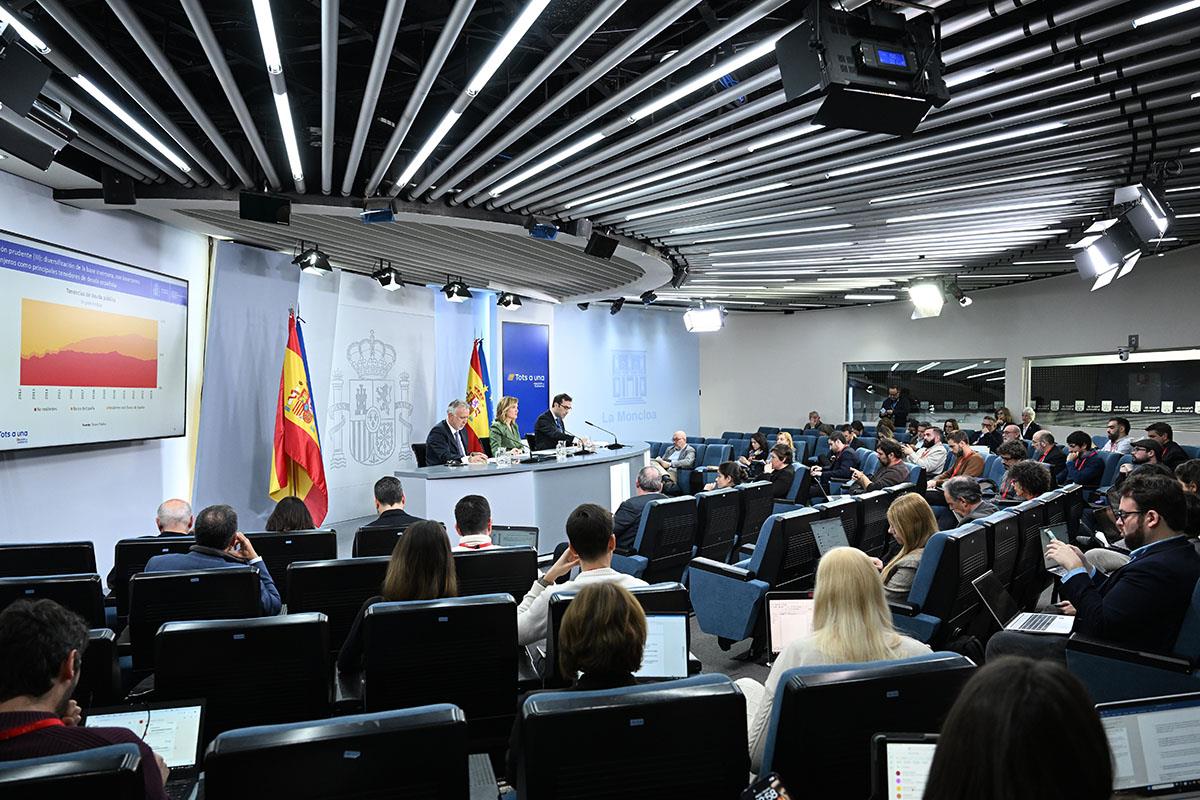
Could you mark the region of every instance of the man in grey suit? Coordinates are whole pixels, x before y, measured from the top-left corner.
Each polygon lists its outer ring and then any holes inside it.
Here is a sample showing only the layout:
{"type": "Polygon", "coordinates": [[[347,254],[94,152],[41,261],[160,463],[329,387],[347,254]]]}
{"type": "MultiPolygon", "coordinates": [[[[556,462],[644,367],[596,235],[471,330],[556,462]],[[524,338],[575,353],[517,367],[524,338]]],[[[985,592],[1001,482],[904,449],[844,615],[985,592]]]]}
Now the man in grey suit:
{"type": "Polygon", "coordinates": [[[959,524],[983,518],[999,510],[993,503],[983,500],[980,485],[975,478],[967,476],[957,476],[945,482],[942,488],[947,505],[959,524]]]}
{"type": "Polygon", "coordinates": [[[636,481],[636,494],[622,503],[613,514],[613,532],[616,539],[616,545],[619,550],[633,550],[639,525],[644,507],[653,500],[667,498],[662,492],[663,486],[663,477],[658,465],[651,464],[644,467],[639,471],[636,481]]]}
{"type": "Polygon", "coordinates": [[[671,485],[677,485],[677,469],[694,469],[696,458],[695,449],[687,441],[685,432],[681,430],[674,432],[672,439],[673,447],[654,460],[665,473],[663,477],[664,482],[671,485]]]}

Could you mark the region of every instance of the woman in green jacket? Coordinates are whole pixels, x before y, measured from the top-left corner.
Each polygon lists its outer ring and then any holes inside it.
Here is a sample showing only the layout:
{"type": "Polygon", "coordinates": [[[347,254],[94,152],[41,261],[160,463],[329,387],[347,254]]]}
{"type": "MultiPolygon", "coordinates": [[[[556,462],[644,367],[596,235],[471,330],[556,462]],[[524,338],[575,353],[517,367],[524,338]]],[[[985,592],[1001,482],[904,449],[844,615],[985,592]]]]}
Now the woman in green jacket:
{"type": "Polygon", "coordinates": [[[516,424],[518,409],[518,399],[511,396],[503,396],[498,403],[494,421],[490,429],[490,442],[493,455],[498,455],[505,450],[521,450],[526,444],[520,434],[516,424]]]}

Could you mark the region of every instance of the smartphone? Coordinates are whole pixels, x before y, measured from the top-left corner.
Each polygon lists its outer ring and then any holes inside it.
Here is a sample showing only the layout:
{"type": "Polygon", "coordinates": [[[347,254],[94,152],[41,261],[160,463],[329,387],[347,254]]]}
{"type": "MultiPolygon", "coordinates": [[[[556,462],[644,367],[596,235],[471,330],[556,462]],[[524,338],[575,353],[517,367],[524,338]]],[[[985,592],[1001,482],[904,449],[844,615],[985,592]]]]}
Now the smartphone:
{"type": "Polygon", "coordinates": [[[1066,525],[1054,525],[1041,528],[1041,537],[1044,556],[1044,565],[1046,569],[1053,571],[1062,569],[1057,562],[1045,554],[1046,549],[1051,541],[1057,541],[1068,542],[1069,539],[1066,525]]]}
{"type": "Polygon", "coordinates": [[[777,773],[771,772],[758,780],[742,792],[740,800],[791,800],[790,796],[780,777],[777,773]]]}

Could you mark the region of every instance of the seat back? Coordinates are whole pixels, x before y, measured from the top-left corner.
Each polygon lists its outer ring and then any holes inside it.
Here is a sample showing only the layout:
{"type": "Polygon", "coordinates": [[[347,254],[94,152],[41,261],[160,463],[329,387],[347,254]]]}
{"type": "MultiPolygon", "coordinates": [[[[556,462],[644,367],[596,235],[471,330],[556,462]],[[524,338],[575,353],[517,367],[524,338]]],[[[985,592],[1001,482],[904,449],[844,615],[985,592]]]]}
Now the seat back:
{"type": "Polygon", "coordinates": [[[693,496],[686,496],[653,500],[644,505],[634,545],[637,554],[646,558],[649,562],[641,577],[650,583],[666,580],[679,581],[692,556],[692,551],[696,538],[697,507],[693,496]]]}
{"type": "Polygon", "coordinates": [[[856,496],[841,495],[814,507],[819,513],[821,519],[840,519],[847,538],[851,546],[858,547],[860,534],[859,525],[859,518],[860,512],[857,506],[858,500],[856,496]]]}
{"type": "Polygon", "coordinates": [[[863,436],[859,438],[863,448],[873,452],[875,451],[877,443],[877,438],[870,436],[863,436]]]}
{"type": "MultiPolygon", "coordinates": [[[[578,592],[578,588],[568,588],[554,593],[549,602],[549,623],[543,679],[545,688],[558,688],[570,685],[559,670],[558,653],[558,639],[563,617],[573,598],[578,592]]],[[[646,613],[690,613],[692,609],[689,592],[682,584],[675,582],[663,582],[644,587],[636,587],[629,589],[646,613]]]]}
{"type": "Polygon", "coordinates": [[[100,577],[96,574],[79,574],[75,575],[60,575],[0,578],[0,611],[18,599],[50,599],[81,616],[90,627],[101,628],[106,624],[100,577]]]}
{"type": "Polygon", "coordinates": [[[986,533],[988,563],[990,568],[1003,585],[1007,587],[1011,584],[1016,570],[1021,531],[1018,515],[1010,510],[1001,510],[975,522],[983,527],[986,533]]]}
{"type": "Polygon", "coordinates": [[[1018,518],[1020,529],[1020,541],[1018,549],[1017,562],[1010,592],[1020,607],[1027,610],[1035,604],[1038,596],[1048,580],[1044,567],[1044,558],[1042,550],[1040,531],[1045,524],[1045,506],[1036,500],[1029,500],[1012,507],[1018,518]]]}
{"type": "Polygon", "coordinates": [[[807,796],[826,798],[865,798],[870,796],[870,741],[878,731],[938,732],[957,695],[975,668],[970,660],[958,654],[933,653],[909,659],[799,668],[785,671],[779,681],[766,740],[761,773],[776,771],[787,785],[804,786],[807,796]]]}
{"type": "Polygon", "coordinates": [[[741,520],[741,498],[736,486],[699,493],[695,496],[697,514],[696,519],[696,556],[725,562],[737,539],[741,520]]]}
{"type": "Polygon", "coordinates": [[[1180,446],[1187,456],[1189,460],[1200,458],[1200,446],[1192,445],[1181,445],[1180,446]]]}
{"type": "Polygon", "coordinates": [[[818,435],[820,431],[807,431],[802,427],[782,427],[779,432],[785,432],[792,436],[794,441],[799,440],[807,434],[818,435]]]}
{"type": "Polygon", "coordinates": [[[140,573],[131,577],[129,627],[134,669],[153,669],[155,654],[155,635],[164,623],[178,621],[252,618],[260,615],[260,592],[258,571],[248,565],[208,570],[140,573]]]}
{"type": "Polygon", "coordinates": [[[698,444],[703,444],[705,440],[704,437],[696,436],[687,436],[686,439],[687,443],[695,445],[698,444]]]}
{"type": "Polygon", "coordinates": [[[336,559],[338,555],[336,533],[332,528],[287,532],[254,532],[245,534],[259,556],[263,558],[267,568],[282,596],[287,597],[288,567],[292,562],[336,559]]]}
{"type": "Polygon", "coordinates": [[[1178,656],[1189,660],[1194,668],[1200,661],[1200,580],[1195,587],[1172,652],[1178,656]]]}
{"type": "Polygon", "coordinates": [[[881,557],[886,548],[890,537],[886,513],[893,496],[885,491],[878,490],[859,495],[857,507],[859,511],[858,524],[859,535],[857,546],[870,556],[881,557]]]}
{"type": "Polygon", "coordinates": [[[206,744],[220,733],[254,724],[286,723],[328,717],[332,711],[332,666],[328,637],[328,622],[319,612],[252,619],[222,619],[198,622],[173,622],[163,625],[155,639],[155,698],[167,700],[201,697],[206,699],[203,740],[206,744]]]}
{"type": "Polygon", "coordinates": [[[321,612],[328,618],[330,648],[336,652],[340,649],[360,608],[370,598],[380,594],[389,561],[389,557],[371,557],[309,562],[295,562],[288,566],[289,584],[287,603],[288,613],[321,612]]]}
{"type": "Polygon", "coordinates": [[[211,743],[204,760],[206,796],[234,800],[260,800],[265,797],[317,800],[330,797],[351,798],[400,797],[424,800],[459,800],[469,795],[467,724],[462,710],[446,703],[370,714],[362,714],[288,724],[252,727],[222,733],[211,743]]]}
{"type": "Polygon", "coordinates": [[[1093,435],[1092,439],[1094,447],[1098,449],[1103,447],[1109,442],[1107,435],[1093,435]]]}
{"type": "Polygon", "coordinates": [[[811,475],[809,467],[800,463],[795,463],[793,479],[783,500],[793,504],[803,504],[806,500],[811,482],[811,475]]]}
{"type": "Polygon", "coordinates": [[[136,744],[126,743],[37,758],[8,761],[0,761],[0,794],[7,800],[43,800],[48,797],[73,797],[104,798],[108,800],[142,800],[145,796],[145,782],[138,769],[142,757],[136,744]]]}
{"type": "Polygon", "coordinates": [[[1101,487],[1106,487],[1111,485],[1114,481],[1118,472],[1120,462],[1122,458],[1122,454],[1116,452],[1102,451],[1098,451],[1099,455],[1104,461],[1105,467],[1099,485],[1101,487]]]}
{"type": "Polygon", "coordinates": [[[773,512],[774,502],[771,483],[761,480],[743,484],[737,487],[741,504],[740,511],[739,535],[735,544],[735,550],[745,544],[755,542],[764,523],[773,512]]]}
{"type": "Polygon", "coordinates": [[[985,469],[982,478],[993,482],[998,488],[1003,480],[1006,472],[1003,462],[997,455],[994,459],[985,463],[985,469]]]}
{"type": "Polygon", "coordinates": [[[805,437],[793,438],[794,446],[794,455],[793,453],[794,462],[798,465],[804,464],[812,447],[809,439],[805,437]]]}
{"type": "Polygon", "coordinates": [[[721,439],[727,442],[732,439],[737,439],[750,438],[742,432],[736,431],[726,431],[722,433],[721,439]]]}
{"type": "Polygon", "coordinates": [[[1077,484],[1068,484],[1059,490],[1063,498],[1067,524],[1071,535],[1075,536],[1079,534],[1085,502],[1083,487],[1077,484]]]}
{"type": "Polygon", "coordinates": [[[731,448],[731,458],[736,459],[747,456],[751,445],[751,439],[737,439],[727,440],[726,444],[729,444],[731,448]]]}
{"type": "Polygon", "coordinates": [[[860,447],[856,449],[859,460],[859,470],[871,477],[880,467],[878,455],[875,451],[860,447]]]}
{"type": "Polygon", "coordinates": [[[1061,489],[1056,489],[1042,495],[1036,500],[1044,506],[1044,519],[1046,525],[1067,524],[1066,502],[1061,489]]]}
{"type": "Polygon", "coordinates": [[[411,707],[430,702],[452,703],[462,709],[467,718],[472,745],[489,747],[504,743],[510,731],[516,708],[518,660],[516,602],[510,595],[496,594],[435,600],[376,603],[364,615],[363,704],[367,712],[411,707]]]}
{"type": "Polygon", "coordinates": [[[115,633],[109,628],[96,628],[89,631],[88,644],[83,653],[79,678],[72,696],[84,709],[118,704],[125,697],[122,688],[115,633]]]}
{"type": "Polygon", "coordinates": [[[417,463],[418,468],[422,468],[427,467],[426,444],[422,442],[423,443],[412,443],[411,448],[417,463]]]}
{"type": "MultiPolygon", "coordinates": [[[[161,536],[119,540],[115,546],[114,557],[113,584],[111,588],[116,601],[116,609],[118,617],[127,617],[129,613],[129,579],[135,574],[142,572],[150,558],[159,555],[171,553],[187,553],[196,540],[190,536],[161,536]]],[[[278,580],[276,573],[271,573],[273,579],[278,580]]]]}
{"type": "Polygon", "coordinates": [[[773,588],[782,588],[792,590],[810,590],[814,582],[819,553],[811,527],[811,522],[820,518],[820,512],[812,508],[801,508],[774,516],[775,524],[768,530],[765,540],[760,538],[751,561],[751,567],[757,580],[764,581],[773,588]]]}
{"type": "Polygon", "coordinates": [[[827,436],[820,436],[815,438],[814,443],[812,456],[818,460],[823,456],[828,456],[830,451],[829,440],[827,436]]]}
{"type": "Polygon", "coordinates": [[[363,527],[358,529],[355,534],[352,546],[352,558],[367,557],[390,556],[399,538],[406,528],[401,528],[378,526],[380,527],[363,527]]]}
{"type": "Polygon", "coordinates": [[[905,430],[898,430],[893,434],[893,438],[900,443],[910,443],[912,439],[912,435],[905,430]]]}
{"type": "Polygon", "coordinates": [[[939,640],[944,641],[954,636],[956,631],[967,626],[980,609],[980,599],[971,582],[988,571],[987,533],[981,525],[970,523],[951,531],[935,533],[927,543],[909,593],[909,602],[919,606],[921,613],[941,620],[939,640]]]}
{"type": "Polygon", "coordinates": [[[571,800],[600,796],[634,798],[737,797],[746,784],[749,765],[747,750],[744,696],[727,676],[702,675],[681,680],[602,691],[540,693],[529,696],[521,708],[522,724],[517,777],[518,796],[526,800],[571,800]],[[603,747],[579,747],[580,741],[601,742],[603,747]]]}
{"type": "Polygon", "coordinates": [[[765,436],[772,437],[780,432],[780,428],[776,427],[768,426],[760,426],[757,431],[758,432],[764,434],[765,436]]]}
{"type": "Polygon", "coordinates": [[[706,444],[724,444],[726,443],[723,437],[720,438],[716,437],[704,437],[702,441],[706,444]]]}
{"type": "Polygon", "coordinates": [[[97,569],[93,543],[89,541],[72,541],[49,543],[20,543],[0,545],[0,577],[22,577],[40,575],[56,575],[96,573],[97,569]]]}
{"type": "Polygon", "coordinates": [[[479,550],[455,551],[453,555],[459,597],[498,594],[508,594],[519,602],[530,589],[537,578],[537,552],[532,548],[493,548],[479,550]]]}
{"type": "Polygon", "coordinates": [[[718,441],[706,444],[705,454],[703,460],[696,462],[702,466],[718,466],[723,462],[731,460],[732,456],[732,446],[718,441]]]}

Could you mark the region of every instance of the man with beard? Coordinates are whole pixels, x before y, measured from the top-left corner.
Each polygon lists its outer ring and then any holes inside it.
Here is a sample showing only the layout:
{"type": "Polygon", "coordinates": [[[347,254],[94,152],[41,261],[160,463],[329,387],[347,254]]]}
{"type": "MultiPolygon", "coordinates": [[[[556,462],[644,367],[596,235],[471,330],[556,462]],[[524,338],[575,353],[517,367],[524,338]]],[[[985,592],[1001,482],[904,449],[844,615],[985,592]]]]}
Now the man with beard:
{"type": "Polygon", "coordinates": [[[0,762],[64,754],[112,745],[129,743],[137,745],[142,756],[138,769],[143,778],[146,799],[166,800],[165,783],[169,772],[165,762],[133,732],[124,728],[82,728],[80,707],[71,697],[79,680],[82,654],[88,643],[88,628],[83,619],[49,599],[35,601],[19,600],[8,606],[0,615],[0,717],[0,762]]]}
{"type": "MultiPolygon", "coordinates": [[[[1177,638],[1196,583],[1200,576],[1200,556],[1183,532],[1187,521],[1187,506],[1182,489],[1175,479],[1157,475],[1136,475],[1124,483],[1116,515],[1126,547],[1130,550],[1130,563],[1108,577],[1087,566],[1079,549],[1059,540],[1050,541],[1045,554],[1067,571],[1060,578],[1063,601],[1055,605],[1060,613],[1076,616],[1075,633],[1131,649],[1169,654],[1177,638]]],[[[1030,634],[1003,630],[992,638],[987,647],[987,659],[1010,654],[1065,660],[1066,636],[1030,634]]]]}
{"type": "Polygon", "coordinates": [[[942,430],[931,426],[925,428],[921,435],[920,450],[908,445],[901,445],[907,463],[922,467],[929,479],[939,475],[945,470],[945,466],[948,456],[947,448],[943,447],[941,443],[942,430]]]}
{"type": "Polygon", "coordinates": [[[1130,421],[1123,417],[1114,417],[1107,420],[1106,432],[1108,440],[1103,447],[1099,448],[1101,452],[1113,452],[1123,454],[1129,454],[1132,448],[1133,439],[1130,435],[1130,421]]]}

